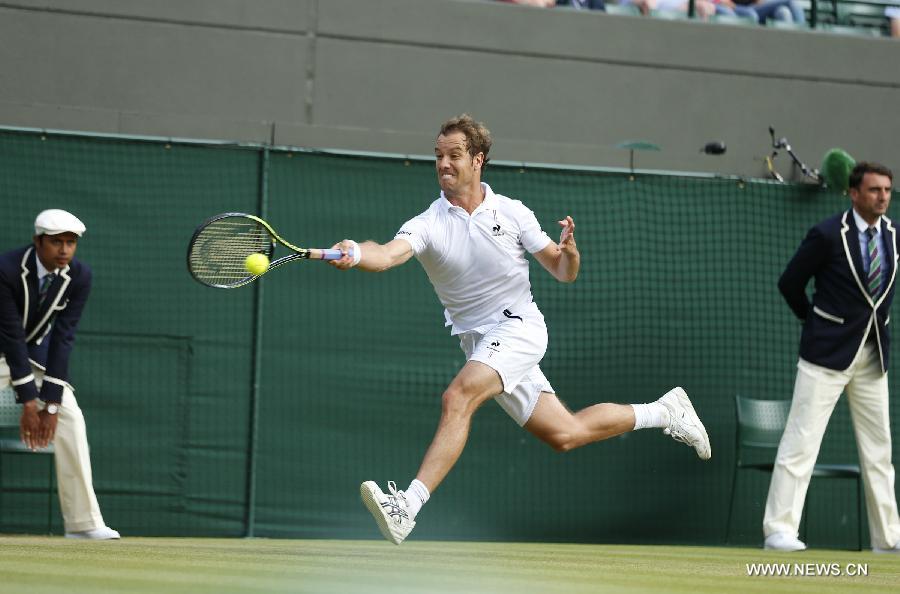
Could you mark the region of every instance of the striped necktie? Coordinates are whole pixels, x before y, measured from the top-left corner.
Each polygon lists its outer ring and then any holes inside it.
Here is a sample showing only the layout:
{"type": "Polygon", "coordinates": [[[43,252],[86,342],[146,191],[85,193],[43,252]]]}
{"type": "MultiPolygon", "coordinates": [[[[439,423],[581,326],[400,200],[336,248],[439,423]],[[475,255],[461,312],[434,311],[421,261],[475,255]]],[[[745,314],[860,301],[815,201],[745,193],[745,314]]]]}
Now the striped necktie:
{"type": "Polygon", "coordinates": [[[55,274],[50,273],[45,275],[41,280],[39,288],[39,306],[43,304],[45,298],[52,283],[55,278],[55,274]]]}
{"type": "Polygon", "coordinates": [[[874,297],[880,292],[881,283],[882,261],[880,257],[876,232],[875,227],[869,227],[866,232],[868,236],[868,241],[867,248],[870,262],[869,271],[867,278],[867,288],[870,294],[874,297]]]}

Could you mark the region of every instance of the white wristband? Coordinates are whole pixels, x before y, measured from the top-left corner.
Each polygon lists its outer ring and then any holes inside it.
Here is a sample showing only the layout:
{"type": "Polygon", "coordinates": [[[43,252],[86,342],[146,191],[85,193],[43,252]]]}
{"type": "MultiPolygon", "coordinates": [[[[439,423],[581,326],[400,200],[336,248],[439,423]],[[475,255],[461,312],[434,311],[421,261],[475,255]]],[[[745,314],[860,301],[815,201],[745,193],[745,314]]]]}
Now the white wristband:
{"type": "Polygon", "coordinates": [[[356,241],[352,240],[348,240],[351,245],[352,256],[353,260],[352,259],[351,267],[356,266],[360,262],[361,258],[361,249],[359,245],[356,241]]]}

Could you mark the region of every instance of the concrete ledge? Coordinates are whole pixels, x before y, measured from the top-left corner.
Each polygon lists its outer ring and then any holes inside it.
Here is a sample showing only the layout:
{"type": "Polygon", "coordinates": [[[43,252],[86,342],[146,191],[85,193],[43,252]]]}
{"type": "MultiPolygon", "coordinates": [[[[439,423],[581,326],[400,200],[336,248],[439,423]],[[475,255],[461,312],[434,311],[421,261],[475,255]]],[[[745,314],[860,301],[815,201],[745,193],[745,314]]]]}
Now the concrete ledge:
{"type": "Polygon", "coordinates": [[[178,23],[182,24],[301,33],[309,31],[313,23],[316,0],[222,0],[155,0],[151,1],[107,0],[13,0],[1,2],[2,7],[110,19],[110,18],[178,23]]]}
{"type": "MultiPolygon", "coordinates": [[[[771,150],[767,129],[770,124],[814,167],[830,147],[841,147],[856,157],[900,163],[900,120],[890,117],[900,99],[900,44],[894,40],[851,37],[814,32],[631,17],[561,9],[539,9],[481,0],[75,0],[0,0],[0,106],[3,125],[186,138],[190,137],[338,149],[429,155],[438,123],[465,111],[486,122],[495,134],[495,159],[622,168],[628,165],[627,152],[613,148],[623,140],[647,140],[664,147],[661,152],[636,156],[636,167],[760,176],[763,156],[771,150]],[[728,154],[712,159],[698,151],[712,139],[726,142],[728,154]]],[[[791,163],[781,154],[778,169],[788,175],[791,163]]]]}

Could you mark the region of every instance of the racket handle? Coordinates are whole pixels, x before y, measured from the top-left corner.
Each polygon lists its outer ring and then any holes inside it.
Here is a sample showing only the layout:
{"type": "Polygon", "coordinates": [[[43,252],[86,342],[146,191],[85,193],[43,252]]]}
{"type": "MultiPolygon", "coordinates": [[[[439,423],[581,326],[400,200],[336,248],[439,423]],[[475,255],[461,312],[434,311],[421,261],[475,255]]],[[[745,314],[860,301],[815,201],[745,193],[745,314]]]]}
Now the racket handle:
{"type": "MultiPolygon", "coordinates": [[[[341,258],[343,254],[340,249],[323,249],[321,250],[310,250],[313,251],[317,251],[321,252],[320,259],[327,260],[336,260],[341,258]]],[[[348,255],[353,259],[353,251],[351,248],[348,252],[348,255]]]]}

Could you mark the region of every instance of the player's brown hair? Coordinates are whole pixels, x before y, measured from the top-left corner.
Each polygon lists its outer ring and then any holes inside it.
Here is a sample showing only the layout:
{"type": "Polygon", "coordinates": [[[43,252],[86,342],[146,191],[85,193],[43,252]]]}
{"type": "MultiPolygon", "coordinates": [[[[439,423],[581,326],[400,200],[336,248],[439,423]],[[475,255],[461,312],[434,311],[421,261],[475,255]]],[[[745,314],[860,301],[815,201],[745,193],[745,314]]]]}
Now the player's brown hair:
{"type": "Polygon", "coordinates": [[[439,135],[447,135],[454,132],[462,132],[466,139],[468,153],[473,157],[479,153],[483,153],[484,157],[484,161],[482,167],[486,166],[489,160],[488,154],[492,145],[492,139],[490,131],[483,123],[475,121],[470,115],[465,113],[448,120],[441,125],[439,135]]]}

